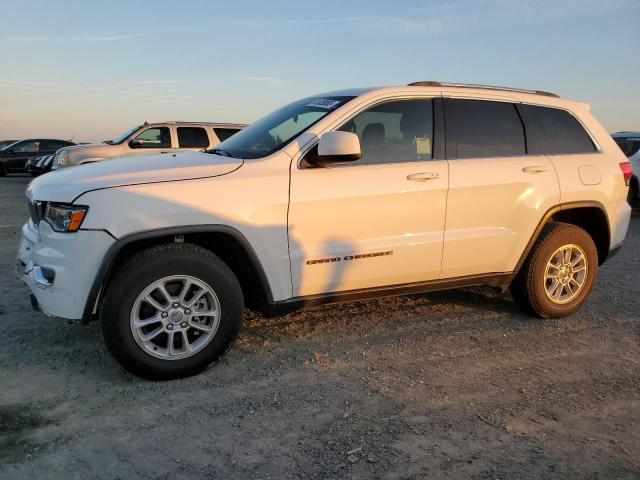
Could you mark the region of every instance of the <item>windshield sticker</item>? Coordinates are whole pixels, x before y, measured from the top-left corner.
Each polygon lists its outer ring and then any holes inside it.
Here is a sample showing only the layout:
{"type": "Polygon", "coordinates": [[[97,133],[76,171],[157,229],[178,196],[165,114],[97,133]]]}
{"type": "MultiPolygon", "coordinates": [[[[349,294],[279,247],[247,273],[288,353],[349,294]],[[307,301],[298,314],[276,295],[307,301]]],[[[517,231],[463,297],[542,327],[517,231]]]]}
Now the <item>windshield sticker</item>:
{"type": "Polygon", "coordinates": [[[323,98],[318,98],[307,104],[306,106],[309,107],[321,108],[329,110],[334,108],[341,103],[341,100],[335,100],[323,98]]]}

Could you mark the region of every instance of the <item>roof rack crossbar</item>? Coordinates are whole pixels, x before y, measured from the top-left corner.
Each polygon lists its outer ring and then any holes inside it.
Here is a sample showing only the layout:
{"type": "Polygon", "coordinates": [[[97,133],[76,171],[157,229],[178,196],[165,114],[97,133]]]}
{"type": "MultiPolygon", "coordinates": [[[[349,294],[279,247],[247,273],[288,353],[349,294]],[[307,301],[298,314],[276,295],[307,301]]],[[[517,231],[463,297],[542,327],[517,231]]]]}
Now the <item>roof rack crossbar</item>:
{"type": "Polygon", "coordinates": [[[452,83],[433,81],[421,81],[409,83],[407,86],[426,86],[449,87],[474,88],[503,91],[510,91],[524,93],[528,93],[552,97],[559,98],[558,94],[539,90],[531,90],[507,87],[488,85],[458,83],[452,83]]]}

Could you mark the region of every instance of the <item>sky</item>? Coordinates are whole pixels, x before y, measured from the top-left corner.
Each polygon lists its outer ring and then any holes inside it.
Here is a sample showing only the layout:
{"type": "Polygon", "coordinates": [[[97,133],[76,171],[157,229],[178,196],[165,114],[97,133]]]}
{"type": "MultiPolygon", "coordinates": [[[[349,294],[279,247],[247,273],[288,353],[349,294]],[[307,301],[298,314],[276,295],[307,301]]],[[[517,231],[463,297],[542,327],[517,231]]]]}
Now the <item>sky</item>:
{"type": "Polygon", "coordinates": [[[499,85],[549,91],[591,104],[593,112],[609,131],[640,130],[640,0],[586,0],[310,1],[115,0],[54,1],[0,0],[0,138],[50,137],[90,142],[108,139],[144,121],[165,120],[251,122],[286,103],[305,96],[342,88],[406,84],[413,81],[426,80],[499,85]]]}

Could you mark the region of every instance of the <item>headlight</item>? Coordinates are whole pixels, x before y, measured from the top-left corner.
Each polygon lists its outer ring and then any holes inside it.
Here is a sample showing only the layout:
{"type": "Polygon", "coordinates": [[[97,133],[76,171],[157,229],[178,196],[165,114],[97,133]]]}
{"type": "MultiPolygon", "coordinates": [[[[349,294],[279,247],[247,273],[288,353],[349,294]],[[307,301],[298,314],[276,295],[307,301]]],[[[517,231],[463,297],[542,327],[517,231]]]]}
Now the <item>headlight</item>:
{"type": "Polygon", "coordinates": [[[68,150],[63,150],[63,151],[57,154],[55,159],[54,161],[54,165],[55,167],[64,166],[68,164],[69,157],[69,153],[68,150]]]}
{"type": "Polygon", "coordinates": [[[74,232],[78,230],[84,219],[88,209],[88,206],[81,206],[62,204],[48,203],[46,207],[43,219],[56,231],[61,232],[74,232]]]}

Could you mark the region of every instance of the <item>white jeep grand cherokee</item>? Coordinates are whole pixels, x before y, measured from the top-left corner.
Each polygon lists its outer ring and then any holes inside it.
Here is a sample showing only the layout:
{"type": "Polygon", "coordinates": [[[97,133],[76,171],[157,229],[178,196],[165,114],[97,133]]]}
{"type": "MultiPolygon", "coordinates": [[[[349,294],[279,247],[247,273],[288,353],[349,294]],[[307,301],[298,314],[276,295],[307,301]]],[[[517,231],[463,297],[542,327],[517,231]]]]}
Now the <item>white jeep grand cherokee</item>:
{"type": "Polygon", "coordinates": [[[104,162],[60,171],[33,180],[27,191],[32,218],[23,227],[18,260],[19,275],[33,289],[32,304],[48,315],[87,321],[98,317],[108,349],[125,368],[146,378],[174,378],[199,372],[225,351],[238,332],[245,304],[272,314],[323,303],[475,285],[509,288],[516,302],[540,317],[561,317],[577,311],[594,286],[598,267],[622,244],[631,214],[626,195],[631,174],[627,160],[608,133],[589,112],[588,106],[543,92],[420,81],[409,86],[336,91],[299,100],[273,112],[206,153],[185,152],[104,162]]]}

